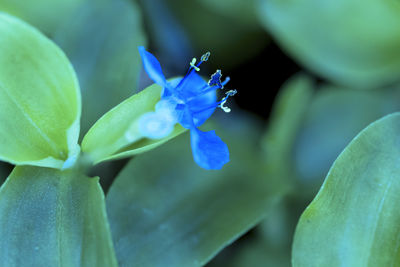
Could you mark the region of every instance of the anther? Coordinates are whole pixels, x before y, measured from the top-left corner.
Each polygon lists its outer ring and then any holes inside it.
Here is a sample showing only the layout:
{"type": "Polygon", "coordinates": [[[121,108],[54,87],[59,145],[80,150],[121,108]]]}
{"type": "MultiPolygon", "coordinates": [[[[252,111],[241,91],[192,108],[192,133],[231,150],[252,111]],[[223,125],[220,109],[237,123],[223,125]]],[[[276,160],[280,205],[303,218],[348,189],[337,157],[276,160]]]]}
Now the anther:
{"type": "Polygon", "coordinates": [[[222,73],[221,75],[221,70],[217,70],[213,75],[212,73],[210,80],[208,81],[208,85],[211,86],[216,85],[220,88],[221,88],[222,90],[223,86],[221,83],[221,79],[222,73]]]}
{"type": "Polygon", "coordinates": [[[208,52],[204,54],[201,56],[201,61],[204,62],[208,60],[210,55],[210,52],[208,52]]]}
{"type": "Polygon", "coordinates": [[[200,69],[199,67],[195,65],[196,63],[196,58],[193,58],[191,62],[190,61],[190,66],[197,71],[201,70],[200,69]]]}
{"type": "Polygon", "coordinates": [[[227,100],[225,100],[218,106],[226,113],[232,112],[230,111],[232,110],[228,107],[224,106],[224,104],[225,104],[227,100]]]}
{"type": "Polygon", "coordinates": [[[229,96],[235,96],[233,95],[237,94],[237,90],[235,89],[231,90],[230,90],[226,92],[226,95],[229,96]]]}
{"type": "Polygon", "coordinates": [[[227,100],[230,96],[234,96],[237,92],[237,90],[231,90],[227,92],[226,91],[226,96],[219,105],[219,106],[223,111],[227,113],[231,112],[231,109],[228,107],[223,105],[227,102],[227,100]]]}

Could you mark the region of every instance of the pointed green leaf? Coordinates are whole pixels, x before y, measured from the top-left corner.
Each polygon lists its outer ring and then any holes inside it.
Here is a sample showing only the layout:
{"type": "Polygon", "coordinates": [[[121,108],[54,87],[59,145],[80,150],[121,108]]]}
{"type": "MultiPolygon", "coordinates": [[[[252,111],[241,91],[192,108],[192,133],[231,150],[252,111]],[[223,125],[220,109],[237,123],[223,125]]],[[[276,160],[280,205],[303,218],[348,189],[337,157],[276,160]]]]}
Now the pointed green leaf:
{"type": "Polygon", "coordinates": [[[303,266],[307,267],[320,266],[353,266],[399,266],[399,256],[400,230],[399,225],[400,215],[399,208],[400,172],[400,113],[395,113],[373,123],[365,129],[351,142],[334,163],[319,193],[302,215],[297,227],[293,247],[293,266],[303,266]]]}
{"type": "Polygon", "coordinates": [[[162,139],[152,140],[145,138],[138,132],[137,121],[144,114],[154,110],[156,104],[160,99],[161,87],[155,84],[153,84],[142,91],[134,95],[115,107],[98,120],[85,136],[82,142],[82,150],[87,153],[93,162],[97,163],[104,160],[131,156],[154,148],[159,145],[184,132],[186,130],[178,124],[175,127],[174,131],[168,136],[162,139]]]}
{"type": "Polygon", "coordinates": [[[202,266],[222,249],[263,219],[269,210],[287,189],[287,186],[274,176],[266,177],[258,154],[257,145],[258,136],[256,129],[245,130],[245,123],[237,118],[230,121],[225,121],[224,125],[227,129],[227,133],[217,129],[216,131],[229,146],[231,161],[220,171],[209,171],[201,169],[193,161],[190,149],[189,135],[183,135],[152,151],[135,157],[115,180],[106,197],[111,229],[120,266],[170,266],[179,267],[202,266]]]}
{"type": "Polygon", "coordinates": [[[262,22],[275,39],[296,59],[310,69],[323,77],[331,80],[338,84],[367,88],[376,87],[398,80],[400,76],[400,54],[398,48],[400,44],[400,5],[397,1],[353,0],[260,0],[258,9],[262,22]]]}
{"type": "Polygon", "coordinates": [[[134,1],[122,0],[98,0],[96,1],[86,1],[74,12],[74,19],[69,21],[57,29],[53,36],[55,41],[65,52],[75,68],[80,82],[82,93],[82,117],[81,130],[83,134],[106,112],[137,91],[138,77],[141,70],[141,62],[137,47],[145,44],[145,37],[143,32],[140,13],[134,1]]]}
{"type": "Polygon", "coordinates": [[[101,266],[108,267],[117,266],[108,225],[105,209],[103,192],[98,182],[98,178],[90,178],[72,171],[61,171],[49,168],[21,166],[15,168],[0,190],[0,261],[3,266],[13,267],[22,266],[88,266],[101,266]]]}
{"type": "Polygon", "coordinates": [[[64,160],[78,151],[77,142],[79,133],[80,101],[79,86],[74,72],[69,62],[61,50],[35,29],[21,21],[4,13],[0,13],[0,127],[0,159],[16,164],[28,164],[61,168],[64,160]]]}

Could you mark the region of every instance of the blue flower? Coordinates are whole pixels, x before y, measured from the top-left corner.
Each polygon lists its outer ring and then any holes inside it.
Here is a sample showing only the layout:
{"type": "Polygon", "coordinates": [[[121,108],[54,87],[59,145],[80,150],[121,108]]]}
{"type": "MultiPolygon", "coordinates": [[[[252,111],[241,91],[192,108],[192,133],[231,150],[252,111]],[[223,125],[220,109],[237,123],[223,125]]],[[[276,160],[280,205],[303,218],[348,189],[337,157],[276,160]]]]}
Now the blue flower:
{"type": "Polygon", "coordinates": [[[204,169],[221,169],[223,165],[229,162],[229,151],[226,144],[216,135],[214,131],[203,132],[198,129],[213,113],[218,106],[226,112],[231,110],[224,105],[228,97],[235,94],[237,90],[231,90],[227,92],[225,97],[220,101],[216,101],[216,90],[224,87],[229,80],[228,77],[221,83],[221,71],[217,70],[211,77],[208,83],[203,80],[196,72],[201,64],[208,60],[210,53],[208,52],[201,57],[200,61],[196,65],[196,57],[191,61],[189,70],[183,78],[175,79],[168,82],[165,78],[158,60],[150,53],[146,51],[144,47],[139,47],[139,51],[142,59],[144,68],[148,75],[154,82],[162,87],[161,100],[156,104],[154,112],[147,113],[142,116],[139,121],[139,129],[143,136],[156,139],[168,136],[173,130],[175,124],[179,123],[185,128],[190,130],[192,152],[195,162],[204,169]]]}

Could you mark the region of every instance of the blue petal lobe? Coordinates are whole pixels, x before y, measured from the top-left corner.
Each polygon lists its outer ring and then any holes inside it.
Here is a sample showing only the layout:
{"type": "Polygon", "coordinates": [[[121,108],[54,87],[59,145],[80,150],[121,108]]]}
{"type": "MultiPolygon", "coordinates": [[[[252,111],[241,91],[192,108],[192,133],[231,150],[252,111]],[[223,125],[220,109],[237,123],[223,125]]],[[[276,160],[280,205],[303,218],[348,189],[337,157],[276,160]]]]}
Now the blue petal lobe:
{"type": "Polygon", "coordinates": [[[148,52],[147,52],[143,46],[138,47],[140,55],[141,56],[144,68],[148,75],[153,81],[161,86],[165,87],[167,83],[164,75],[162,71],[161,66],[157,59],[156,60],[155,56],[148,52]]]}
{"type": "Polygon", "coordinates": [[[196,128],[192,128],[190,132],[191,136],[191,144],[193,156],[196,163],[201,167],[205,169],[222,169],[223,165],[229,162],[229,151],[227,146],[215,133],[215,131],[202,132],[196,128]]]}

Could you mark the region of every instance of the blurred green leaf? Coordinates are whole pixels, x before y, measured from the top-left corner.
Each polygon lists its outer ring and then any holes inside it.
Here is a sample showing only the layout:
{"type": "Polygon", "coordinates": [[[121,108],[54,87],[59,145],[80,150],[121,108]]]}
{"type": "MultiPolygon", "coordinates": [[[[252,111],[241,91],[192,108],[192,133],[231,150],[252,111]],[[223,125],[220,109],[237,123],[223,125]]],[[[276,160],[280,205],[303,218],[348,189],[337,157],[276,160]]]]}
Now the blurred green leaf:
{"type": "Polygon", "coordinates": [[[303,183],[309,186],[316,182],[315,187],[320,187],[322,181],[335,159],[356,134],[372,122],[383,116],[400,109],[400,102],[397,100],[400,96],[400,86],[377,90],[350,90],[350,89],[324,85],[320,87],[310,102],[304,119],[303,120],[294,145],[294,150],[295,166],[299,176],[303,183]]]}
{"type": "Polygon", "coordinates": [[[256,15],[256,0],[249,0],[245,1],[241,0],[221,0],[217,1],[211,0],[197,0],[197,2],[202,3],[210,9],[214,11],[220,12],[221,14],[225,15],[229,18],[237,20],[241,23],[246,25],[248,27],[252,27],[256,28],[260,25],[256,15]]]}
{"type": "Polygon", "coordinates": [[[267,131],[262,142],[266,157],[266,162],[270,167],[270,171],[275,171],[275,175],[287,177],[298,182],[298,186],[302,186],[302,190],[296,190],[307,197],[314,196],[321,185],[324,178],[334,160],[356,134],[376,119],[400,109],[400,105],[397,100],[400,96],[400,86],[398,85],[388,88],[384,88],[377,90],[357,90],[329,85],[324,85],[316,87],[308,77],[303,75],[296,75],[287,82],[282,88],[276,99],[267,131]],[[288,164],[292,166],[287,168],[288,164]]]}
{"type": "Polygon", "coordinates": [[[254,27],[250,27],[236,18],[223,15],[219,12],[206,6],[198,1],[167,0],[167,2],[178,19],[192,42],[193,47],[199,51],[210,51],[212,55],[212,59],[208,63],[217,67],[222,65],[226,68],[237,65],[257,55],[265,46],[268,43],[269,39],[262,28],[254,27]]]}
{"type": "Polygon", "coordinates": [[[138,51],[138,46],[145,45],[145,38],[142,27],[140,13],[134,1],[116,0],[100,0],[96,1],[85,1],[76,11],[72,19],[57,29],[54,34],[54,39],[68,56],[75,68],[81,85],[83,106],[81,127],[83,134],[106,112],[137,91],[138,77],[141,70],[141,63],[138,51]]]}
{"type": "Polygon", "coordinates": [[[188,135],[183,135],[152,151],[134,158],[115,180],[106,198],[109,218],[118,260],[121,266],[202,266],[218,252],[260,221],[287,190],[287,185],[274,176],[266,177],[262,162],[258,154],[258,140],[254,126],[246,129],[244,122],[236,117],[230,121],[226,120],[224,124],[225,131],[217,129],[217,133],[228,145],[232,160],[219,171],[209,171],[201,169],[193,161],[190,150],[188,135]]]}
{"type": "Polygon", "coordinates": [[[77,144],[81,106],[79,87],[74,71],[69,62],[61,50],[34,28],[19,20],[4,13],[0,13],[0,119],[1,123],[0,130],[0,159],[16,164],[28,164],[60,168],[68,157],[76,153],[79,148],[77,144]]]}
{"type": "Polygon", "coordinates": [[[299,74],[294,76],[283,85],[278,94],[275,101],[266,133],[262,140],[262,145],[267,155],[266,156],[268,160],[275,160],[281,162],[283,162],[290,156],[294,140],[312,98],[314,86],[311,78],[303,74],[299,74]]]}
{"type": "Polygon", "coordinates": [[[106,266],[117,266],[106,216],[103,193],[98,183],[98,178],[89,178],[72,171],[61,171],[47,168],[22,166],[16,167],[0,190],[0,261],[2,266],[14,267],[21,266],[106,266]]]}
{"type": "MultiPolygon", "coordinates": [[[[236,267],[263,267],[267,266],[278,267],[287,267],[291,266],[291,250],[292,236],[294,231],[295,223],[292,228],[292,223],[287,205],[284,200],[270,209],[267,218],[260,223],[252,232],[237,241],[231,246],[227,248],[223,251],[208,264],[207,267],[219,267],[223,266],[236,267]]],[[[297,224],[298,218],[295,219],[297,224]]]]}
{"type": "Polygon", "coordinates": [[[20,0],[0,0],[0,10],[16,16],[38,28],[46,34],[50,34],[63,23],[67,21],[72,22],[71,17],[74,17],[75,10],[79,4],[86,0],[36,0],[32,1],[20,0]]]}
{"type": "Polygon", "coordinates": [[[85,136],[82,143],[82,150],[89,155],[91,161],[97,163],[105,160],[131,156],[140,153],[147,151],[169,140],[182,133],[187,130],[177,124],[174,130],[168,137],[160,139],[151,139],[143,138],[138,129],[137,120],[144,114],[154,110],[156,103],[160,100],[161,88],[158,84],[153,84],[142,91],[134,95],[115,107],[98,120],[95,125],[91,128],[85,136]]]}
{"type": "Polygon", "coordinates": [[[314,87],[312,80],[307,75],[299,74],[287,81],[282,87],[275,101],[266,132],[262,140],[261,144],[264,150],[265,163],[267,167],[267,174],[279,177],[289,183],[296,180],[293,157],[293,146],[296,140],[297,135],[313,95],[314,87]]]}
{"type": "Polygon", "coordinates": [[[279,267],[290,267],[290,255],[289,250],[280,250],[275,248],[264,242],[260,241],[255,242],[244,247],[236,253],[240,255],[235,255],[235,260],[229,265],[223,265],[221,266],[240,267],[264,267],[268,266],[279,267]]]}
{"type": "Polygon", "coordinates": [[[259,0],[259,9],[260,17],[269,33],[296,59],[314,72],[339,84],[355,87],[369,88],[376,87],[398,80],[400,75],[400,30],[400,5],[397,1],[353,0],[328,0],[324,1],[314,0],[297,1],[293,0],[259,0]]]}
{"type": "Polygon", "coordinates": [[[400,173],[400,152],[399,148],[400,140],[400,112],[387,116],[371,124],[358,135],[342,153],[334,163],[319,193],[302,215],[296,230],[293,248],[293,266],[391,266],[395,266],[399,264],[398,246],[399,242],[399,227],[400,213],[398,212],[400,183],[399,179],[400,173]]]}

